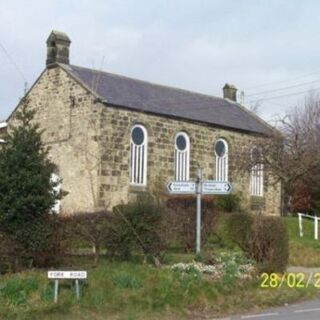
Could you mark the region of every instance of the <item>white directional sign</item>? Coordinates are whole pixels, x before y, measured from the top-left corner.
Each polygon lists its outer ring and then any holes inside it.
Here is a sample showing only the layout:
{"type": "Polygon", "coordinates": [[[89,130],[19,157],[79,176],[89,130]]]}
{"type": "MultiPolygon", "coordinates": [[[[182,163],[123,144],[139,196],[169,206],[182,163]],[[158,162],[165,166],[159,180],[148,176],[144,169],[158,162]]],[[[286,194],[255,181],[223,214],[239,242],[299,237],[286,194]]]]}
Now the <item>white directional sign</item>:
{"type": "Polygon", "coordinates": [[[172,181],[168,183],[167,188],[170,193],[175,194],[195,194],[196,192],[196,182],[194,181],[172,181]]]}
{"type": "Polygon", "coordinates": [[[232,187],[230,183],[226,181],[225,181],[206,180],[202,182],[202,193],[205,194],[229,194],[231,191],[232,187]]]}

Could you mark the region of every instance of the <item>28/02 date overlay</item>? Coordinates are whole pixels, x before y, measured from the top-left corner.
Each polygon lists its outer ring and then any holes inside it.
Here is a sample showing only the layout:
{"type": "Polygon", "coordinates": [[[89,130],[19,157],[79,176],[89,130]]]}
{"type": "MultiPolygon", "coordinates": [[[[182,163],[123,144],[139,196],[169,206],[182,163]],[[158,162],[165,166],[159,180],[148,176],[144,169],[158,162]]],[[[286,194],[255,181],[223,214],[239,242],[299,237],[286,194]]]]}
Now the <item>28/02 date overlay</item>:
{"type": "Polygon", "coordinates": [[[281,274],[273,273],[267,274],[269,273],[262,273],[261,276],[261,285],[260,283],[261,288],[280,288],[285,286],[291,288],[306,288],[311,287],[320,288],[320,272],[312,273],[307,274],[301,273],[285,273],[281,274]]]}

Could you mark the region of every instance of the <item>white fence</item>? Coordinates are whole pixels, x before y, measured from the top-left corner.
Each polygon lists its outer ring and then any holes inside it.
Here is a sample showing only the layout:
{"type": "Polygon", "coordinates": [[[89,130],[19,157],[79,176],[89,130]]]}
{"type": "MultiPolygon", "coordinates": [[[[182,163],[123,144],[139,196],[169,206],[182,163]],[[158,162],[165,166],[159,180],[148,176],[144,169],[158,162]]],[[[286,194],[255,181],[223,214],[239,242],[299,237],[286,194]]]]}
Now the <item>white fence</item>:
{"type": "Polygon", "coordinates": [[[318,222],[320,219],[319,217],[315,216],[313,216],[301,213],[298,213],[299,225],[299,233],[300,237],[303,237],[303,218],[311,219],[314,220],[314,239],[318,240],[318,222]]]}

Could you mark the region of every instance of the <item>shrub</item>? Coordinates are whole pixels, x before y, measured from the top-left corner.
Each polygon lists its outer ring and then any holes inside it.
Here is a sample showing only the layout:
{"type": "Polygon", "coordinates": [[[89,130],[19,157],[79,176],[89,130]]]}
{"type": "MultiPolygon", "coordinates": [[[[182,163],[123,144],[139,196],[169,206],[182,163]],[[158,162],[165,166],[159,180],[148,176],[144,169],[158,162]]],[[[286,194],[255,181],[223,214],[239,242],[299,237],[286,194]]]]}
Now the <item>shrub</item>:
{"type": "Polygon", "coordinates": [[[112,218],[112,212],[104,211],[97,212],[83,212],[70,215],[61,218],[64,226],[64,235],[67,245],[71,246],[82,244],[89,246],[92,246],[94,255],[94,263],[97,264],[102,246],[106,243],[106,239],[107,239],[110,231],[112,218]]]}
{"type": "Polygon", "coordinates": [[[220,211],[225,212],[237,212],[241,210],[241,199],[240,195],[232,193],[232,194],[216,196],[215,199],[216,208],[220,211]]]}
{"type": "MultiPolygon", "coordinates": [[[[196,198],[193,196],[178,196],[169,198],[166,202],[165,218],[167,226],[166,233],[168,239],[172,242],[176,241],[180,242],[185,251],[189,251],[193,250],[195,245],[196,229],[196,198]]],[[[212,197],[203,197],[201,205],[202,208],[201,213],[201,233],[202,243],[206,242],[211,231],[212,231],[216,216],[214,208],[214,201],[212,197]]]]}
{"type": "Polygon", "coordinates": [[[257,262],[261,271],[272,272],[279,272],[284,271],[287,265],[289,252],[288,241],[288,235],[285,223],[280,217],[264,216],[256,216],[242,213],[240,214],[233,214],[228,217],[227,221],[228,237],[242,249],[247,255],[250,258],[257,262]]]}
{"type": "Polygon", "coordinates": [[[163,209],[159,202],[157,202],[155,198],[148,194],[144,194],[138,196],[136,201],[125,205],[117,205],[114,209],[113,221],[110,234],[107,241],[107,247],[109,251],[113,256],[117,256],[123,259],[129,259],[136,250],[142,252],[146,259],[152,257],[153,261],[157,264],[159,263],[159,259],[166,243],[164,236],[164,232],[163,217],[162,213],[163,209]]]}
{"type": "Polygon", "coordinates": [[[250,245],[252,229],[252,224],[254,220],[254,216],[244,213],[234,213],[227,218],[227,237],[232,241],[238,245],[244,252],[248,252],[250,249],[250,245]]]}
{"type": "Polygon", "coordinates": [[[16,239],[11,235],[4,232],[0,232],[0,272],[1,274],[9,272],[15,272],[23,269],[22,265],[26,265],[27,257],[25,253],[24,255],[24,250],[22,245],[16,241],[16,239]]]}
{"type": "Polygon", "coordinates": [[[56,222],[49,213],[57,200],[63,196],[64,192],[58,190],[59,180],[53,181],[52,176],[56,170],[55,164],[51,162],[48,156],[49,149],[43,144],[39,127],[34,121],[34,112],[30,107],[28,99],[23,98],[20,109],[14,115],[17,126],[12,127],[5,138],[7,142],[0,149],[0,231],[2,235],[2,241],[11,243],[12,247],[7,248],[6,257],[3,268],[17,268],[36,265],[41,266],[45,265],[51,261],[52,255],[56,250],[56,242],[53,246],[51,242],[56,235],[56,222]],[[15,256],[14,264],[9,254],[13,247],[17,249],[11,253],[15,256]]]}
{"type": "Polygon", "coordinates": [[[289,242],[287,229],[285,223],[282,218],[269,216],[256,216],[252,225],[252,232],[250,244],[250,257],[254,259],[259,264],[262,271],[269,272],[281,272],[285,270],[288,262],[289,252],[289,242]]]}
{"type": "MultiPolygon", "coordinates": [[[[21,110],[16,113],[15,117],[19,124],[18,126],[14,127],[6,137],[6,142],[0,150],[0,218],[1,228],[19,237],[19,234],[24,232],[25,225],[38,221],[41,217],[46,215],[50,212],[56,201],[62,197],[63,192],[57,190],[60,180],[54,181],[50,178],[55,173],[56,167],[48,158],[48,148],[45,147],[41,139],[41,132],[38,125],[33,123],[34,112],[30,108],[28,101],[24,99],[22,102],[21,110]]],[[[19,241],[24,242],[22,237],[19,241]]]]}
{"type": "Polygon", "coordinates": [[[39,218],[39,221],[26,224],[24,229],[19,231],[18,236],[0,229],[0,272],[14,272],[22,270],[29,267],[51,267],[60,264],[62,257],[62,250],[61,246],[62,232],[60,221],[56,215],[50,215],[39,218]]]}

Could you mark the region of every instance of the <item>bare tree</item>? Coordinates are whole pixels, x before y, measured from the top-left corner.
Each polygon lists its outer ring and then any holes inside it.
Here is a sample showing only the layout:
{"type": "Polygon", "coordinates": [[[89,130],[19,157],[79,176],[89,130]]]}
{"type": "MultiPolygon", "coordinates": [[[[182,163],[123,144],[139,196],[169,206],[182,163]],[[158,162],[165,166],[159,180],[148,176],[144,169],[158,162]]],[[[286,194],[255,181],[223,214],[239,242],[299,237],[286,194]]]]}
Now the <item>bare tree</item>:
{"type": "Polygon", "coordinates": [[[260,113],[260,109],[261,105],[260,101],[257,101],[257,102],[250,104],[248,108],[250,111],[257,115],[260,113]]]}
{"type": "Polygon", "coordinates": [[[252,166],[259,162],[263,162],[265,172],[269,174],[272,178],[270,182],[275,184],[281,182],[283,189],[283,213],[286,214],[290,209],[290,203],[296,184],[302,180],[311,180],[319,168],[320,158],[320,150],[319,146],[320,138],[320,96],[311,94],[305,98],[303,105],[294,107],[284,117],[277,119],[274,130],[271,130],[267,138],[261,137],[254,145],[260,149],[263,156],[259,159],[250,157],[247,149],[242,157],[242,162],[241,169],[251,170],[252,166]]]}

